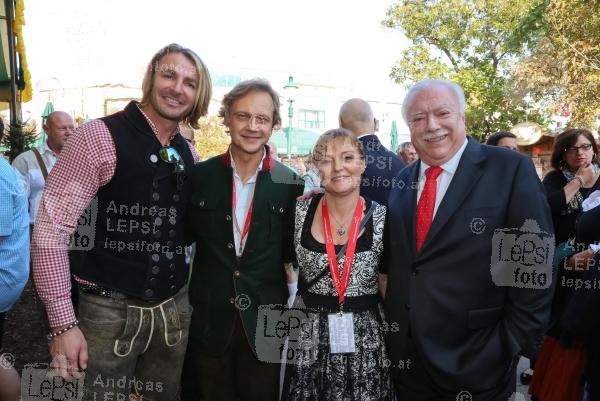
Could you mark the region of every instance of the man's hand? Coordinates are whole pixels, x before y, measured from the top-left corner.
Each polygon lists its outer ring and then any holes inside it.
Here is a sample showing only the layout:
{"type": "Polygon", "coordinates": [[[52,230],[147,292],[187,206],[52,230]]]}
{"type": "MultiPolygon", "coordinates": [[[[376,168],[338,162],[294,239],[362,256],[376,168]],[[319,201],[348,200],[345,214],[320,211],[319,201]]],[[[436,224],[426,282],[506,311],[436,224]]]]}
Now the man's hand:
{"type": "MultiPolygon", "coordinates": [[[[74,378],[77,379],[81,377],[81,372],[87,368],[88,354],[87,343],[82,332],[77,326],[54,338],[50,341],[50,353],[53,358],[50,367],[50,373],[53,375],[59,375],[66,379],[74,378]]],[[[52,331],[57,331],[64,327],[58,327],[52,331]]]]}

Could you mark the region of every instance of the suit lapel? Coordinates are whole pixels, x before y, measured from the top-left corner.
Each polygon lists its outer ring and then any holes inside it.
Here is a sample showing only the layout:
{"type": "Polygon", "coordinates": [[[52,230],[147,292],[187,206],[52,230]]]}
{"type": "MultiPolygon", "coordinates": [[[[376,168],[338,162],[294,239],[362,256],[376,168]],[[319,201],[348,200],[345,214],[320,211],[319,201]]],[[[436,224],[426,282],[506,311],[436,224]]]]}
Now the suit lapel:
{"type": "MultiPolygon", "coordinates": [[[[411,255],[416,255],[416,249],[415,235],[416,231],[416,218],[415,214],[416,208],[416,203],[418,188],[418,177],[420,165],[420,162],[417,162],[407,168],[402,180],[404,184],[404,188],[397,192],[399,197],[397,204],[398,212],[401,216],[400,222],[405,233],[405,237],[408,244],[408,248],[411,252],[411,255]]],[[[389,205],[393,204],[391,201],[389,205]]]]}
{"type": "Polygon", "coordinates": [[[422,251],[426,249],[429,243],[433,242],[435,238],[442,230],[449,220],[455,213],[458,207],[462,205],[465,199],[472,190],[483,173],[483,169],[481,164],[485,159],[481,151],[481,145],[468,137],[468,143],[462,156],[453,178],[448,188],[444,197],[439,206],[424,244],[422,251]]]}

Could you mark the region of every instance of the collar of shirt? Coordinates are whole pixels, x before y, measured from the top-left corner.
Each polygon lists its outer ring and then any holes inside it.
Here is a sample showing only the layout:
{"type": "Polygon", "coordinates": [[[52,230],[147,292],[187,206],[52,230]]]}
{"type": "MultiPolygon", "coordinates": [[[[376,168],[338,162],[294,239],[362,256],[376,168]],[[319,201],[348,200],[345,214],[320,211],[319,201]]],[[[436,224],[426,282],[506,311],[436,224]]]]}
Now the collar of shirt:
{"type": "MultiPolygon", "coordinates": [[[[144,112],[141,107],[141,104],[138,102],[136,102],[136,105],[141,113],[144,117],[148,123],[153,132],[157,138],[158,140],[158,132],[155,125],[152,121],[144,112]]],[[[176,129],[171,135],[167,144],[167,147],[173,139],[179,132],[179,124],[178,124],[176,129]]]]}
{"type": "MultiPolygon", "coordinates": [[[[462,145],[449,161],[440,166],[443,170],[437,181],[436,202],[435,200],[434,216],[447,190],[456,171],[461,158],[469,140],[466,137],[462,145]]],[[[418,193],[417,198],[419,200],[426,180],[425,172],[430,166],[421,159],[420,164],[419,178],[418,185],[418,193]]]]}
{"type": "Polygon", "coordinates": [[[41,155],[43,155],[47,153],[49,153],[51,156],[58,157],[58,156],[48,145],[47,141],[45,141],[38,148],[41,155]]]}
{"type": "Polygon", "coordinates": [[[236,185],[239,181],[239,185],[243,185],[255,183],[257,178],[258,172],[262,170],[263,164],[266,156],[266,152],[263,146],[263,154],[261,160],[255,173],[248,180],[245,184],[243,184],[237,170],[236,164],[230,149],[228,150],[231,163],[231,166],[233,170],[233,174],[236,185]]]}
{"type": "Polygon", "coordinates": [[[357,139],[359,139],[366,136],[375,135],[375,133],[364,133],[366,134],[362,134],[358,136],[357,135],[357,139]]]}

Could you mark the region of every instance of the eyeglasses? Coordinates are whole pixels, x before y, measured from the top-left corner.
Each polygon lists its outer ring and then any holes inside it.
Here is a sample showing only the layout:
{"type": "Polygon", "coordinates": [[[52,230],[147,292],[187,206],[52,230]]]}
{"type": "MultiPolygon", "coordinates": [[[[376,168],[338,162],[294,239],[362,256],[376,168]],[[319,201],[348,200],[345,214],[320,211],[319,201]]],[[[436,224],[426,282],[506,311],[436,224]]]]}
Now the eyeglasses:
{"type": "Polygon", "coordinates": [[[582,150],[583,152],[590,151],[588,150],[592,149],[592,144],[582,144],[584,145],[576,146],[570,146],[572,147],[565,148],[565,153],[567,153],[574,154],[578,152],[578,150],[582,150]]]}
{"type": "Polygon", "coordinates": [[[237,121],[241,123],[246,124],[254,120],[255,124],[259,126],[263,126],[267,125],[271,123],[271,118],[265,115],[260,115],[252,114],[244,112],[237,112],[232,115],[237,121]]]}
{"type": "Polygon", "coordinates": [[[162,160],[167,163],[171,164],[175,164],[175,169],[174,167],[173,173],[181,173],[185,171],[185,165],[181,156],[177,150],[173,147],[171,145],[162,147],[159,151],[159,154],[162,160]]]}

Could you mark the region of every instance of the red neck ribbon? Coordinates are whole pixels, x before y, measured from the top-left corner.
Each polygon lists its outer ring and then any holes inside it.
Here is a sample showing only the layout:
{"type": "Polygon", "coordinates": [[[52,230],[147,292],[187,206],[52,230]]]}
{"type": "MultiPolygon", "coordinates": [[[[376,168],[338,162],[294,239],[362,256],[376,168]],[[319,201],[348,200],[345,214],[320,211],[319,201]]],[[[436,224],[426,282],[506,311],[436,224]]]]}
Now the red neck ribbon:
{"type": "Polygon", "coordinates": [[[254,200],[253,198],[247,212],[245,221],[242,232],[239,230],[239,226],[237,222],[236,213],[236,206],[237,202],[236,189],[234,179],[232,179],[232,213],[234,221],[236,228],[240,234],[240,256],[244,248],[244,243],[249,231],[250,226],[252,218],[253,208],[253,204],[254,200]]]}
{"type": "Polygon", "coordinates": [[[340,306],[344,303],[346,291],[350,280],[350,274],[353,261],[355,254],[356,245],[361,218],[364,205],[364,200],[361,198],[357,201],[349,233],[348,244],[344,258],[343,269],[342,275],[340,274],[333,241],[330,221],[326,198],[323,196],[322,205],[322,214],[324,231],[328,261],[330,271],[334,287],[338,294],[340,306]]]}

